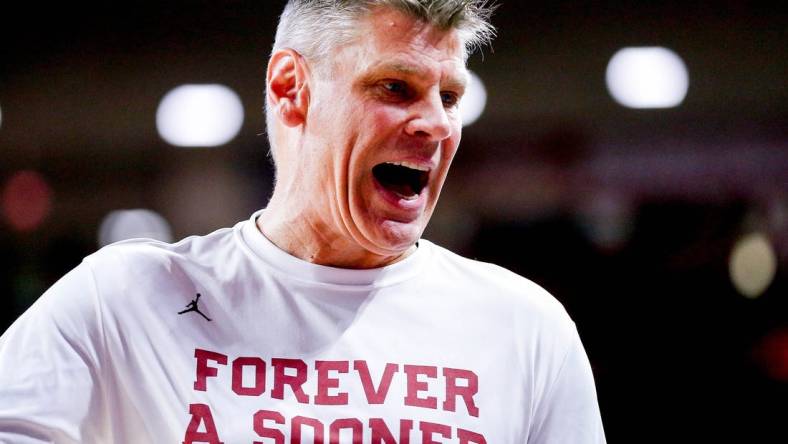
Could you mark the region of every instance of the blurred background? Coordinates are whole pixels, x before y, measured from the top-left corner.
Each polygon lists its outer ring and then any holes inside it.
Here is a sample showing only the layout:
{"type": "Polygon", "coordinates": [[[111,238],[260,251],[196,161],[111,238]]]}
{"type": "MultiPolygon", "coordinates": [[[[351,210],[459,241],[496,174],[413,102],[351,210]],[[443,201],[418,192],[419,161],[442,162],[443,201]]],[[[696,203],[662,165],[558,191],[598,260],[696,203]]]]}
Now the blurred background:
{"type": "MultiPolygon", "coordinates": [[[[576,322],[594,369],[605,427],[610,443],[734,441],[752,443],[786,442],[788,376],[788,14],[785,6],[763,2],[527,2],[505,1],[492,20],[500,32],[493,45],[469,60],[475,85],[462,107],[468,125],[438,208],[425,236],[466,256],[501,264],[543,285],[563,303],[576,322]]],[[[171,241],[231,225],[265,205],[273,186],[263,114],[264,73],[282,1],[193,1],[30,4],[0,17],[0,333],[51,284],[101,245],[128,237],[148,236],[171,241]]]]}

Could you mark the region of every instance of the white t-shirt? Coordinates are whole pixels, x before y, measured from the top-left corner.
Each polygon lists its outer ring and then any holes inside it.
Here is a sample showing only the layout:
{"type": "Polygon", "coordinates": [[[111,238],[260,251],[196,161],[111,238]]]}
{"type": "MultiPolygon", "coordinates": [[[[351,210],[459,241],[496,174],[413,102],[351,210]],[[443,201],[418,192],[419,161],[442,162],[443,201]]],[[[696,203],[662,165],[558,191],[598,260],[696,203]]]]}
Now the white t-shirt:
{"type": "Polygon", "coordinates": [[[187,238],[175,244],[146,240],[124,241],[99,250],[56,283],[0,337],[0,442],[19,443],[304,443],[425,444],[429,443],[500,444],[553,443],[605,443],[591,369],[575,327],[560,303],[537,285],[502,268],[466,259],[422,239],[416,252],[394,265],[368,270],[340,269],[307,263],[280,250],[257,231],[253,218],[205,236],[187,238]]]}

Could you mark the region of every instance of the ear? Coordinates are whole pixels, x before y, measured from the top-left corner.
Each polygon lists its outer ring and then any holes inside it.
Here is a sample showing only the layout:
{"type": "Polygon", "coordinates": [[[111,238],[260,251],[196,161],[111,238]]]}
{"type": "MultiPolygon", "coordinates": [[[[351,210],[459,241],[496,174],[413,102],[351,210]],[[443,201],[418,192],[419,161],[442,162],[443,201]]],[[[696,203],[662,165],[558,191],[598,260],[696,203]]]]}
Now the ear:
{"type": "Polygon", "coordinates": [[[286,126],[295,127],[305,123],[308,108],[309,94],[307,79],[308,70],[305,59],[297,52],[291,49],[281,49],[274,52],[269,61],[267,73],[267,100],[271,110],[286,126]]]}

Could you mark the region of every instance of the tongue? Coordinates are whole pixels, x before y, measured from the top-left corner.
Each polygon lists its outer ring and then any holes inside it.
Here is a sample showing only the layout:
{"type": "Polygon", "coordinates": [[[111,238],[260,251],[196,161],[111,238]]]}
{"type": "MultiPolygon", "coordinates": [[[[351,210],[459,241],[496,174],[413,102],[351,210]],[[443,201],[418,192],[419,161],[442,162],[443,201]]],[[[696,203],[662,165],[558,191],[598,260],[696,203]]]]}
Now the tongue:
{"type": "Polygon", "coordinates": [[[416,196],[416,194],[410,184],[404,183],[381,183],[386,189],[395,193],[402,197],[406,198],[410,198],[416,196]]]}

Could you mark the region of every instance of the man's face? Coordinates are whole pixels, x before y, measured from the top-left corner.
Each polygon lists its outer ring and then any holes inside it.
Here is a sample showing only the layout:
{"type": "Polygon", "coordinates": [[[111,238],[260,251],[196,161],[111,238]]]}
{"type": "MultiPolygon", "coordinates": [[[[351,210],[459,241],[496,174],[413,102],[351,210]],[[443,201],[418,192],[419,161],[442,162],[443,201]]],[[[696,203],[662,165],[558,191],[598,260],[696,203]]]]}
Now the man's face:
{"type": "Polygon", "coordinates": [[[313,72],[309,107],[305,125],[305,155],[314,157],[301,161],[300,170],[303,180],[316,181],[313,188],[319,195],[313,201],[313,209],[322,214],[327,227],[374,255],[393,256],[402,254],[419,239],[431,216],[461,136],[461,124],[458,107],[467,79],[462,43],[455,30],[444,31],[394,10],[381,8],[362,20],[356,41],[339,49],[318,72],[313,72]]]}

